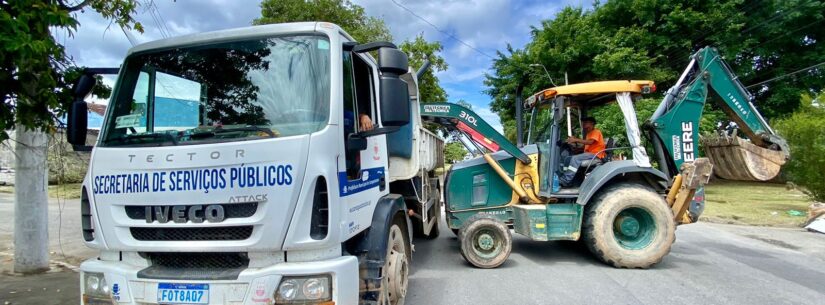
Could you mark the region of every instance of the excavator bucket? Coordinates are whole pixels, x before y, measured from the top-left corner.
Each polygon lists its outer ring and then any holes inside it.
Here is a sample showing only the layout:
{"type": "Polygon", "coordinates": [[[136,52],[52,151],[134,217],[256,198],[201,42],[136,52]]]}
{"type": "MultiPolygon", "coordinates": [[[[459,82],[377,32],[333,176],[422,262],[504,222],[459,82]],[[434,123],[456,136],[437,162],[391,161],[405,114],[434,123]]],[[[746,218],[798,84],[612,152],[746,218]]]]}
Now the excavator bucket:
{"type": "Polygon", "coordinates": [[[786,162],[786,157],[783,152],[766,148],[760,147],[744,139],[734,136],[713,136],[711,137],[701,137],[701,142],[703,146],[705,155],[709,158],[714,166],[714,174],[721,178],[731,180],[754,181],[768,181],[778,176],[782,165],[786,162]]]}

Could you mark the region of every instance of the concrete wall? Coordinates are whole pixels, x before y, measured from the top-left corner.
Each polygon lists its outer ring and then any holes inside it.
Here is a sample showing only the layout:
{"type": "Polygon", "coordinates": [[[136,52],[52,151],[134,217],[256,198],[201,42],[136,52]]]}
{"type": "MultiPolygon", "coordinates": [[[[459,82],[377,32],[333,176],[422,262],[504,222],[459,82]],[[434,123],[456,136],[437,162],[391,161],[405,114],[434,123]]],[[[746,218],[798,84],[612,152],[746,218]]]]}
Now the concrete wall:
{"type": "MultiPolygon", "coordinates": [[[[61,129],[50,135],[48,153],[48,165],[49,175],[48,179],[50,184],[63,183],[78,183],[82,181],[87,169],[90,156],[90,152],[75,152],[70,144],[66,143],[66,136],[63,129],[61,129]]],[[[12,139],[5,141],[0,146],[0,185],[14,185],[14,167],[15,159],[14,148],[15,142],[13,138],[15,132],[11,132],[12,139]]],[[[99,131],[90,129],[87,138],[87,145],[95,145],[99,131]]]]}

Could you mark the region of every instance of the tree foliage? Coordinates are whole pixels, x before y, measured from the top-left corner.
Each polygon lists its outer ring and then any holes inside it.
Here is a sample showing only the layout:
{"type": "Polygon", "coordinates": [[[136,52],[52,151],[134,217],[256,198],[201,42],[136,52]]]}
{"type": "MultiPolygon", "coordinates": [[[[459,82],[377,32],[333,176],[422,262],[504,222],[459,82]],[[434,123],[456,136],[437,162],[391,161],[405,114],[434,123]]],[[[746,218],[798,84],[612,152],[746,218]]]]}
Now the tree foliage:
{"type": "Polygon", "coordinates": [[[802,96],[800,107],[789,117],[779,120],[775,124],[776,129],[787,141],[791,150],[791,158],[784,167],[785,172],[790,180],[803,187],[807,194],[817,201],[825,202],[825,157],[825,107],[825,91],[814,98],[807,94],[802,96]]]}
{"type": "MultiPolygon", "coordinates": [[[[486,76],[487,93],[493,98],[491,107],[501,118],[507,135],[513,127],[515,92],[521,82],[525,95],[552,86],[542,67],[531,67],[530,64],[543,64],[559,86],[566,71],[571,83],[604,80],[627,79],[650,79],[656,81],[661,93],[673,85],[694,52],[705,46],[716,46],[745,85],[754,84],[801,69],[820,62],[825,58],[825,0],[732,0],[710,1],[682,0],[614,0],[602,3],[597,1],[589,10],[569,6],[559,11],[553,19],[545,20],[531,31],[532,40],[523,48],[517,49],[510,46],[494,61],[493,72],[486,76]]],[[[825,87],[825,70],[817,69],[749,88],[756,98],[754,103],[767,118],[777,118],[788,114],[799,105],[799,94],[817,92],[825,87]]]]}
{"type": "Polygon", "coordinates": [[[444,153],[445,161],[449,164],[454,164],[455,162],[463,160],[467,153],[467,151],[464,146],[460,142],[454,141],[455,142],[450,142],[445,145],[444,149],[444,153]]]}
{"type": "Polygon", "coordinates": [[[0,108],[0,141],[8,138],[7,131],[14,128],[16,122],[29,129],[47,129],[54,126],[57,117],[63,115],[72,101],[70,88],[74,81],[80,74],[71,59],[67,57],[64,46],[56,41],[50,30],[66,30],[70,36],[76,31],[79,24],[72,13],[87,8],[91,8],[116,24],[125,28],[133,28],[141,32],[144,28],[131,17],[138,5],[137,0],[87,0],[73,6],[62,0],[17,0],[13,1],[0,1],[0,96],[4,105],[0,108]]]}
{"type": "MultiPolygon", "coordinates": [[[[300,0],[264,0],[261,4],[261,17],[254,20],[253,24],[262,24],[307,21],[324,21],[334,23],[340,26],[356,40],[362,43],[377,41],[392,41],[392,36],[384,21],[376,17],[367,16],[362,7],[347,0],[316,0],[312,1],[300,0]]],[[[438,54],[444,49],[440,42],[427,42],[421,34],[414,38],[403,41],[399,46],[409,57],[409,65],[415,69],[419,69],[428,58],[432,65],[419,82],[419,88],[422,102],[447,102],[447,96],[445,91],[440,85],[435,73],[441,71],[445,71],[448,67],[448,63],[438,54]]]]}
{"type": "Polygon", "coordinates": [[[444,89],[440,86],[439,81],[435,73],[439,71],[445,71],[448,67],[448,63],[438,54],[444,49],[439,41],[429,42],[424,39],[422,34],[420,34],[412,40],[406,40],[400,44],[401,50],[408,54],[410,66],[415,70],[419,69],[424,64],[425,60],[429,60],[431,64],[430,68],[426,71],[419,81],[420,100],[424,103],[447,102],[447,95],[444,89]]]}
{"type": "Polygon", "coordinates": [[[357,41],[361,42],[384,41],[392,41],[392,35],[383,20],[375,17],[367,16],[361,6],[354,4],[347,0],[316,0],[312,1],[300,0],[264,0],[261,4],[261,17],[253,21],[255,25],[278,23],[309,21],[323,21],[338,24],[357,41]]]}

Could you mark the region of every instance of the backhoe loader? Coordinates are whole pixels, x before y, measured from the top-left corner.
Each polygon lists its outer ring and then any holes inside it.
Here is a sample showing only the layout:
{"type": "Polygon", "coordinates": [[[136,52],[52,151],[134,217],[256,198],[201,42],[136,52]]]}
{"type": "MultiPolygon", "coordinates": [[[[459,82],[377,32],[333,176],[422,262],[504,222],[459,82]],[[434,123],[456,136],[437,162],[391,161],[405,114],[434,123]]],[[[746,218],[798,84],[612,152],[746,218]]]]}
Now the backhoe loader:
{"type": "Polygon", "coordinates": [[[425,121],[440,125],[455,134],[478,157],[454,164],[446,175],[444,199],[447,225],[459,236],[461,256],[478,268],[496,268],[505,262],[512,249],[510,227],[516,232],[536,241],[565,240],[583,240],[592,253],[607,264],[622,268],[647,268],[661,261],[669,252],[675,237],[675,226],[697,221],[704,208],[703,186],[710,177],[714,162],[727,162],[719,168],[743,175],[729,177],[769,180],[790,155],[784,140],[773,132],[750,101],[750,97],[713,49],[705,48],[694,55],[690,65],[674,87],[670,89],[653,116],[640,127],[633,105],[634,100],[656,89],[654,82],[643,80],[594,82],[560,86],[543,90],[516,104],[516,119],[519,131],[524,121],[522,113],[529,113],[526,143],[513,144],[468,108],[448,103],[422,104],[420,114],[425,121]],[[590,109],[617,102],[625,122],[627,145],[618,148],[614,139],[607,138],[605,150],[578,166],[572,186],[562,187],[557,182],[565,157],[573,154],[576,148],[562,141],[576,132],[582,118],[590,109]],[[707,95],[707,87],[712,87],[725,101],[720,105],[751,142],[732,136],[704,140],[714,153],[710,159],[698,157],[699,123],[707,95]],[[643,134],[652,146],[657,168],[651,161],[641,140],[643,134]],[[617,156],[618,151],[626,152],[630,159],[617,156]],[[733,169],[750,165],[748,172],[733,169]]]}

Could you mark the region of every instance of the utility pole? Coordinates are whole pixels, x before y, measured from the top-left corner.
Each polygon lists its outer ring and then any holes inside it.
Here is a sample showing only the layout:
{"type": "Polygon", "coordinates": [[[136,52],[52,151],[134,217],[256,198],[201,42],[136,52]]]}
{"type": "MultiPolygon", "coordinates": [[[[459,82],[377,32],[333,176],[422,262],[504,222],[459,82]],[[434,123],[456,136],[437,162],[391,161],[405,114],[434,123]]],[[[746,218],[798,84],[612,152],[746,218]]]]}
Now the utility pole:
{"type": "Polygon", "coordinates": [[[49,269],[48,209],[47,174],[47,159],[48,137],[46,133],[40,130],[28,130],[23,126],[18,124],[16,128],[15,163],[15,187],[14,272],[25,273],[39,273],[49,269]]]}
{"type": "Polygon", "coordinates": [[[533,67],[542,67],[551,84],[555,87],[557,87],[545,66],[542,64],[531,64],[528,66],[533,67]]]}

